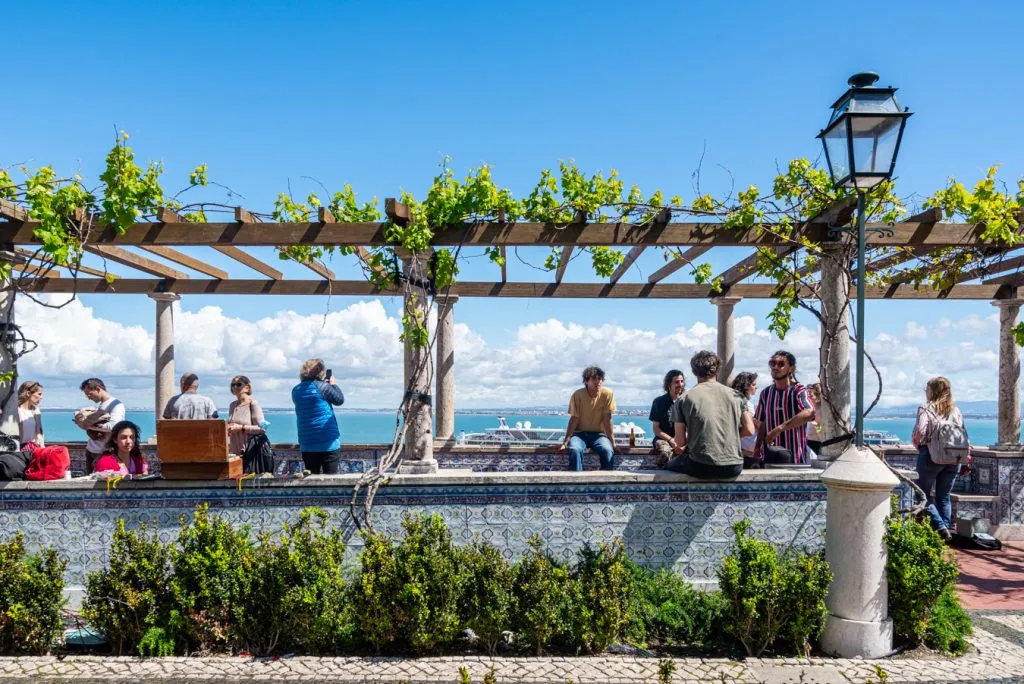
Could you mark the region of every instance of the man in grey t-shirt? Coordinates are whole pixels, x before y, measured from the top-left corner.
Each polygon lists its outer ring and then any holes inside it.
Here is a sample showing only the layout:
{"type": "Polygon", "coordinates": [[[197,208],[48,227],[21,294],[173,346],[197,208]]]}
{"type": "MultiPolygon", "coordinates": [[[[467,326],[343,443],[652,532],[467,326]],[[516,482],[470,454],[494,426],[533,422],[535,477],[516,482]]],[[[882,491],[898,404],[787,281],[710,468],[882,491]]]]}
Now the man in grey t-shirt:
{"type": "Polygon", "coordinates": [[[199,377],[194,373],[187,373],[182,376],[180,381],[181,393],[171,398],[164,409],[162,417],[166,419],[201,420],[218,418],[218,412],[212,399],[198,393],[199,385],[199,377]]]}
{"type": "Polygon", "coordinates": [[[745,408],[743,398],[732,388],[718,383],[716,378],[721,362],[716,353],[701,350],[693,356],[690,363],[699,384],[675,402],[672,409],[676,446],[674,451],[677,455],[666,465],[667,469],[702,478],[729,478],[742,473],[743,459],[739,437],[755,434],[751,415],[745,408]]]}

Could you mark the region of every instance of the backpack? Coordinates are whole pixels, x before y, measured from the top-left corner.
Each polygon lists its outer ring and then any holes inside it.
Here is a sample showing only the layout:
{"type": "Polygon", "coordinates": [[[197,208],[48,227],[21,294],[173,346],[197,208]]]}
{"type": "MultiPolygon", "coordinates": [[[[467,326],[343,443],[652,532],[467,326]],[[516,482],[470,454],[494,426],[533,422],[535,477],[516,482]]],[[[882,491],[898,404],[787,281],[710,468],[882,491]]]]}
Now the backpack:
{"type": "Polygon", "coordinates": [[[21,480],[25,480],[25,470],[31,457],[28,453],[19,451],[0,451],[0,481],[21,480]]]}
{"type": "Polygon", "coordinates": [[[70,466],[70,457],[67,448],[63,446],[49,446],[47,447],[36,447],[32,452],[31,460],[25,470],[25,479],[39,481],[63,479],[70,466]]]}
{"type": "Polygon", "coordinates": [[[265,433],[253,434],[248,440],[243,455],[243,468],[245,473],[253,473],[257,474],[268,473],[273,473],[275,454],[270,442],[265,433]]]}
{"type": "Polygon", "coordinates": [[[967,461],[970,453],[970,445],[967,432],[961,418],[959,422],[955,420],[953,415],[946,417],[941,416],[930,407],[926,409],[932,414],[937,423],[928,439],[928,446],[929,456],[932,462],[938,465],[947,465],[963,463],[967,461]]]}

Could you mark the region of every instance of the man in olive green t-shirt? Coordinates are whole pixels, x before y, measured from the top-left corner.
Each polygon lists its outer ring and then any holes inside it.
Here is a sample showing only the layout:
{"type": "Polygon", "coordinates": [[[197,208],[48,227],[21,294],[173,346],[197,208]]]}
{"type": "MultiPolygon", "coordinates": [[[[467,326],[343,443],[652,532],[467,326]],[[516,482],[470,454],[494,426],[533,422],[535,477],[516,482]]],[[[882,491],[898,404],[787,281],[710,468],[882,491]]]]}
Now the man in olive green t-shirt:
{"type": "Polygon", "coordinates": [[[603,385],[605,374],[603,370],[597,367],[588,367],[583,372],[584,387],[574,392],[569,403],[569,412],[570,416],[565,438],[558,452],[569,452],[570,470],[583,471],[582,458],[584,451],[589,448],[600,456],[601,470],[609,470],[613,468],[614,445],[611,416],[616,409],[613,392],[603,385]]]}

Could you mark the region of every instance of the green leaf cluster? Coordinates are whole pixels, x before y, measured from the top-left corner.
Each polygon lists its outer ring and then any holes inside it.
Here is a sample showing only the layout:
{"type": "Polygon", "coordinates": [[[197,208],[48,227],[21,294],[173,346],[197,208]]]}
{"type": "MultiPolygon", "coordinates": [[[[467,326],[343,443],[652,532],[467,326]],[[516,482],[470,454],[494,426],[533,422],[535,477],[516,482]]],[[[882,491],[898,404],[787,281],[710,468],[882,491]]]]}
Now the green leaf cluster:
{"type": "Polygon", "coordinates": [[[62,633],[61,611],[65,602],[63,576],[68,562],[53,549],[44,549],[35,554],[26,552],[24,536],[20,533],[0,543],[0,641],[0,655],[41,655],[47,653],[62,633]]]}
{"type": "Polygon", "coordinates": [[[632,582],[631,601],[629,609],[630,621],[626,629],[626,636],[631,642],[644,646],[651,642],[668,645],[713,646],[723,642],[725,614],[728,606],[720,592],[705,592],[697,590],[671,569],[663,568],[653,571],[629,560],[628,565],[632,582]]]}

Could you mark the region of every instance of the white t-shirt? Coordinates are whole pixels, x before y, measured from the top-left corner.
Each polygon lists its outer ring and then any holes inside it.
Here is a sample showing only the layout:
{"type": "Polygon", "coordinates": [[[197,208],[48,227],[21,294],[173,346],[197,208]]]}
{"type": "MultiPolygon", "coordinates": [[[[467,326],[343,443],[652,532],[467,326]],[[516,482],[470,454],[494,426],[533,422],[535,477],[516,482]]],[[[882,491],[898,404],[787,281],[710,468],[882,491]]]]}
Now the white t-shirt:
{"type": "Polygon", "coordinates": [[[103,452],[111,430],[115,424],[125,419],[126,411],[124,404],[115,398],[111,398],[98,404],[98,408],[107,411],[109,415],[109,419],[104,423],[96,425],[94,429],[101,430],[106,433],[101,439],[89,439],[86,449],[91,453],[98,454],[103,452]]]}
{"type": "Polygon", "coordinates": [[[27,409],[19,406],[18,410],[20,431],[20,442],[23,446],[26,442],[35,441],[39,446],[45,446],[41,426],[41,416],[39,408],[27,409]]]}

